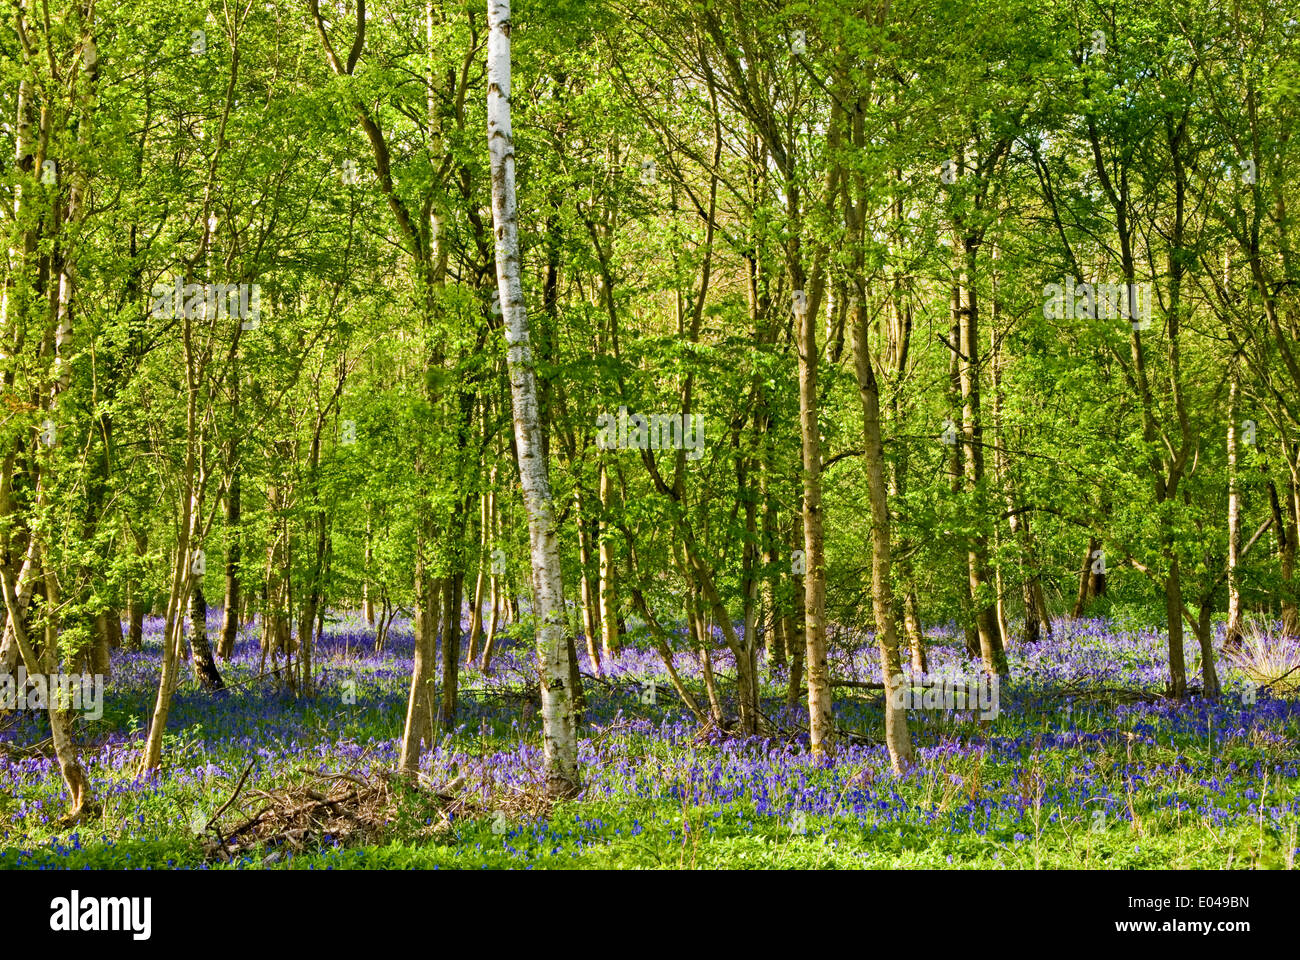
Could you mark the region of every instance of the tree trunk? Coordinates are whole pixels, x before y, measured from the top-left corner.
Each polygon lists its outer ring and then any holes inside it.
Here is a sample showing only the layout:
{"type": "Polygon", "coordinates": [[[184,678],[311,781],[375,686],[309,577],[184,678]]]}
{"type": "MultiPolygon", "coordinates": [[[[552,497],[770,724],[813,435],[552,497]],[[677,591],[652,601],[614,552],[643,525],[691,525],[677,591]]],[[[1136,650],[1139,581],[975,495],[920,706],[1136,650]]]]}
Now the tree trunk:
{"type": "Polygon", "coordinates": [[[506,337],[519,474],[528,521],[535,612],[538,616],[537,645],[542,668],[541,685],[544,763],[548,794],[559,797],[574,794],[580,789],[573,698],[570,678],[562,570],[537,401],[537,387],[521,280],[515,192],[515,160],[511,121],[510,0],[488,0],[488,138],[490,154],[497,279],[506,337]]]}
{"type": "Polygon", "coordinates": [[[458,571],[444,581],[444,605],[442,619],[442,682],[441,703],[438,715],[440,729],[447,734],[455,730],[458,700],[461,629],[461,618],[463,582],[463,572],[458,571]]]}
{"type": "Polygon", "coordinates": [[[1183,604],[1178,556],[1170,550],[1165,555],[1171,566],[1165,586],[1166,613],[1168,624],[1168,648],[1170,668],[1170,678],[1169,693],[1175,697],[1183,697],[1186,690],[1186,677],[1184,654],[1183,604]]]}
{"type": "Polygon", "coordinates": [[[1224,648],[1229,650],[1241,643],[1242,622],[1241,598],[1238,574],[1241,546],[1241,488],[1239,472],[1240,445],[1238,428],[1240,383],[1239,358],[1234,357],[1230,363],[1227,439],[1228,500],[1227,507],[1228,546],[1227,569],[1228,609],[1224,648]]]}
{"type": "Polygon", "coordinates": [[[1217,699],[1221,692],[1215,664],[1215,652],[1213,647],[1212,602],[1208,600],[1200,604],[1195,629],[1195,633],[1200,647],[1202,676],[1203,696],[1209,699],[1217,699]]]}
{"type": "Polygon", "coordinates": [[[371,573],[373,561],[373,541],[371,515],[372,511],[372,505],[367,503],[366,515],[363,579],[362,586],[363,595],[362,610],[365,621],[371,626],[375,626],[375,607],[371,592],[371,573]]]}
{"type": "MultiPolygon", "coordinates": [[[[804,590],[804,626],[808,705],[810,721],[810,747],[814,756],[832,755],[836,748],[824,613],[826,580],[821,492],[821,443],[818,419],[819,399],[818,392],[817,297],[795,304],[798,333],[800,410],[803,468],[803,524],[805,557],[804,590]]],[[[793,287],[803,295],[804,277],[797,267],[791,279],[793,287]]]]}
{"type": "Polygon", "coordinates": [[[1092,568],[1094,561],[1094,555],[1100,545],[1096,538],[1090,537],[1087,543],[1085,554],[1079,573],[1078,586],[1075,603],[1071,612],[1071,618],[1077,620],[1082,618],[1086,609],[1087,602],[1091,594],[1092,580],[1092,568]]]}
{"type": "Polygon", "coordinates": [[[441,582],[429,575],[424,553],[425,544],[421,541],[417,546],[415,585],[416,589],[416,618],[414,664],[399,759],[399,771],[410,778],[418,773],[421,743],[434,746],[434,721],[435,649],[438,626],[441,589],[441,582]]]}
{"type": "Polygon", "coordinates": [[[747,688],[741,693],[752,709],[753,718],[751,727],[743,732],[758,733],[760,723],[759,698],[757,620],[759,571],[759,538],[757,512],[757,490],[749,489],[748,472],[756,466],[752,459],[746,469],[744,457],[738,459],[738,488],[744,498],[745,524],[745,537],[741,560],[742,630],[739,649],[745,663],[738,663],[737,675],[747,688]]]}
{"type": "Polygon", "coordinates": [[[792,575],[793,610],[787,621],[785,633],[789,646],[788,651],[789,669],[787,681],[786,704],[789,709],[796,707],[803,691],[805,656],[805,613],[806,595],[803,575],[792,575]]]}
{"type": "Polygon", "coordinates": [[[592,549],[591,523],[587,509],[588,501],[579,483],[575,488],[575,502],[580,564],[580,600],[587,651],[594,676],[602,676],[599,640],[600,618],[598,606],[599,580],[592,549]]]}
{"type": "Polygon", "coordinates": [[[196,575],[191,591],[189,607],[189,644],[191,663],[194,674],[200,685],[205,691],[211,693],[224,689],[225,685],[216,666],[208,640],[206,627],[207,605],[203,592],[201,580],[196,575]]]}
{"type": "MultiPolygon", "coordinates": [[[[1286,539],[1286,549],[1283,553],[1282,573],[1284,594],[1282,606],[1282,629],[1285,636],[1300,637],[1300,606],[1297,602],[1295,590],[1294,574],[1296,555],[1297,532],[1300,528],[1300,486],[1293,471],[1289,486],[1288,508],[1285,521],[1286,539]]],[[[1300,462],[1300,451],[1296,458],[1300,462]]]]}
{"type": "Polygon", "coordinates": [[[491,607],[480,662],[480,671],[486,674],[488,670],[496,639],[500,616],[501,602],[498,580],[494,575],[491,579],[490,599],[491,607]]]}
{"type": "Polygon", "coordinates": [[[978,499],[976,521],[982,529],[972,537],[968,551],[968,574],[981,659],[988,674],[1005,676],[1008,672],[1002,636],[996,612],[996,597],[989,562],[988,536],[983,530],[986,504],[982,497],[984,474],[983,430],[980,393],[980,367],[979,310],[976,289],[978,240],[963,238],[964,255],[959,286],[960,292],[958,322],[961,331],[960,350],[960,380],[962,400],[963,470],[968,495],[978,499]]]}
{"type": "Polygon", "coordinates": [[[186,453],[182,476],[184,495],[179,540],[173,553],[171,582],[168,593],[162,641],[163,652],[159,686],[141,757],[140,770],[142,774],[156,769],[160,765],[162,743],[173,693],[178,677],[185,601],[190,595],[193,565],[197,557],[192,545],[191,535],[196,526],[202,495],[198,479],[197,456],[198,418],[197,404],[198,388],[187,356],[186,453]]]}
{"type": "MultiPolygon", "coordinates": [[[[947,462],[950,489],[954,504],[960,503],[964,485],[964,447],[954,436],[956,425],[962,418],[960,345],[963,334],[963,326],[961,322],[962,296],[959,285],[954,284],[951,291],[952,324],[950,331],[951,340],[949,356],[948,400],[951,417],[945,428],[945,441],[950,447],[947,462]]],[[[973,620],[973,600],[970,589],[969,568],[969,550],[961,558],[962,565],[967,568],[967,574],[959,590],[960,622],[964,637],[964,653],[969,659],[981,658],[979,635],[973,620]]]]}
{"type": "Polygon", "coordinates": [[[487,572],[489,560],[491,538],[489,522],[491,512],[489,502],[491,491],[487,490],[480,496],[479,548],[477,552],[478,559],[475,577],[469,632],[467,637],[465,662],[470,665],[477,659],[483,624],[482,607],[487,581],[487,572]]]}
{"type": "Polygon", "coordinates": [[[221,635],[217,653],[223,661],[227,661],[233,656],[240,623],[241,595],[239,577],[239,566],[241,558],[241,482],[237,469],[231,478],[226,498],[225,525],[227,540],[224,568],[224,605],[221,635]]]}
{"type": "Polygon", "coordinates": [[[1268,483],[1271,509],[1273,514],[1281,581],[1281,625],[1283,637],[1300,637],[1300,607],[1294,597],[1294,573],[1296,553],[1296,538],[1297,526],[1292,506],[1294,498],[1289,495],[1285,504],[1281,502],[1275,482],[1269,478],[1268,483]]]}
{"type": "MultiPolygon", "coordinates": [[[[79,761],[71,735],[68,711],[59,709],[58,697],[47,696],[47,709],[51,732],[51,738],[59,768],[70,797],[68,821],[77,821],[86,809],[90,797],[89,782],[79,761]]],[[[29,641],[18,604],[10,570],[6,567],[0,567],[0,574],[6,610],[13,625],[14,640],[28,674],[52,676],[58,672],[57,642],[46,642],[43,663],[39,660],[29,641]]]]}
{"type": "Polygon", "coordinates": [[[688,582],[688,620],[691,637],[700,662],[701,674],[710,706],[710,715],[715,725],[720,727],[724,724],[725,714],[714,675],[710,650],[712,642],[703,613],[698,589],[695,585],[688,582]]]}
{"type": "Polygon", "coordinates": [[[768,487],[770,471],[764,463],[760,477],[760,500],[763,506],[762,533],[763,552],[762,557],[763,572],[760,599],[765,646],[765,658],[770,667],[786,664],[785,640],[783,632],[784,618],[778,607],[781,580],[779,571],[784,552],[777,533],[779,527],[775,499],[768,487]]]}
{"type": "Polygon", "coordinates": [[[124,646],[127,650],[138,651],[143,648],[143,621],[146,611],[146,605],[142,597],[133,597],[129,604],[129,626],[124,646]]]}
{"type": "Polygon", "coordinates": [[[864,449],[872,523],[872,602],[884,687],[885,739],[894,773],[902,773],[914,763],[913,749],[906,712],[895,692],[900,685],[907,682],[903,676],[898,644],[898,635],[891,581],[891,529],[880,415],[879,388],[868,350],[866,295],[861,292],[855,309],[854,338],[855,369],[863,411],[864,449]]]}
{"type": "Polygon", "coordinates": [[[602,457],[599,472],[599,487],[602,516],[599,526],[598,552],[599,572],[599,614],[602,652],[605,659],[610,659],[616,655],[619,644],[619,625],[617,599],[616,569],[613,553],[613,542],[608,530],[609,526],[608,518],[613,508],[613,489],[610,473],[602,457]]]}

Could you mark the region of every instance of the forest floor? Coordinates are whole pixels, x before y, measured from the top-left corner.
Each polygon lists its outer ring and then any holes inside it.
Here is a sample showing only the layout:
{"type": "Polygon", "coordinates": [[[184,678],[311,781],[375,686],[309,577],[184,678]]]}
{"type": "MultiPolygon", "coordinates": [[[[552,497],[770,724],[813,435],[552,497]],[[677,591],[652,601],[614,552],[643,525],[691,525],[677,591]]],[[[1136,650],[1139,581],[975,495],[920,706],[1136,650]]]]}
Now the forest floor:
{"type": "MultiPolygon", "coordinates": [[[[0,837],[0,867],[259,867],[806,868],[919,867],[950,868],[1294,868],[1300,849],[1300,706],[1294,694],[1250,696],[1241,676],[1222,664],[1225,694],[1217,703],[1161,697],[1166,671],[1163,633],[1092,620],[1056,622],[1053,639],[1010,650],[1012,679],[1000,687],[998,716],[985,720],[948,709],[910,714],[920,764],[905,777],[892,776],[884,744],[881,693],[837,687],[836,722],[845,735],[832,762],[811,759],[799,710],[784,709],[785,670],[764,668],[764,713],[774,725],[765,737],[738,738],[701,730],[676,698],[656,654],[628,647],[605,667],[606,680],[587,680],[587,722],[581,733],[582,795],[550,807],[536,802],[540,761],[539,720],[524,694],[526,647],[507,640],[486,677],[471,668],[462,672],[458,728],[422,757],[423,788],[394,783],[385,796],[393,814],[381,832],[347,844],[325,831],[282,837],[213,857],[213,823],[228,833],[292,789],[296,796],[335,796],[396,766],[414,649],[410,625],[399,621],[384,651],[373,652],[373,630],[351,617],[328,627],[318,650],[318,694],[304,699],[256,674],[259,654],[253,629],[242,632],[234,660],[221,666],[230,690],[212,698],[184,679],[173,702],[162,768],[143,778],[134,771],[159,672],[161,623],[147,620],[144,652],[115,651],[102,719],[79,719],[76,731],[97,808],[73,829],[59,826],[67,798],[53,759],[19,751],[48,737],[42,713],[16,712],[0,719],[0,837]],[[213,822],[248,770],[234,803],[213,822]],[[435,796],[451,783],[454,804],[435,796]]],[[[838,637],[834,677],[878,681],[866,639],[838,637]]],[[[933,631],[932,664],[970,673],[958,636],[933,631]]],[[[676,666],[694,689],[701,689],[698,657],[679,653],[676,666]]],[[[718,655],[713,663],[727,693],[732,664],[718,655]]]]}

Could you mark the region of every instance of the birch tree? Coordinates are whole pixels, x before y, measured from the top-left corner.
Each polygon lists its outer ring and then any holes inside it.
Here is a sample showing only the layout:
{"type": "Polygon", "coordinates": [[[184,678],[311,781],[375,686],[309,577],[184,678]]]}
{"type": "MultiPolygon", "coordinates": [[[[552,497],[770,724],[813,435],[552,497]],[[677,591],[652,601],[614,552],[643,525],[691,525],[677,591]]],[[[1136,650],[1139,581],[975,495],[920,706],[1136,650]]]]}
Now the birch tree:
{"type": "Polygon", "coordinates": [[[541,668],[541,692],[546,790],[552,796],[570,795],[578,790],[575,723],[568,657],[568,623],[564,607],[560,552],[539,414],[536,377],[529,338],[529,323],[522,290],[515,187],[515,167],[510,105],[511,69],[509,0],[489,0],[488,82],[487,111],[497,280],[505,333],[519,474],[528,522],[534,601],[538,617],[537,642],[541,668]]]}

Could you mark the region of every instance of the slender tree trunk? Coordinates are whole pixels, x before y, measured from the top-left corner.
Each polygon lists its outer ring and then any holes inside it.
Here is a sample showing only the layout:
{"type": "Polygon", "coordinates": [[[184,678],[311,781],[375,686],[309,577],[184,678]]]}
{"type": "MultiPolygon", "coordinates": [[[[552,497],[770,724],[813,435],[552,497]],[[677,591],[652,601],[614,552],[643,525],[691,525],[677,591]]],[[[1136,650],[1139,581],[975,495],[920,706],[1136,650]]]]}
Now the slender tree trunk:
{"type": "Polygon", "coordinates": [[[241,596],[239,578],[239,566],[241,558],[241,502],[240,477],[237,470],[231,479],[226,499],[225,527],[228,540],[225,557],[224,572],[224,606],[221,636],[217,653],[222,660],[229,660],[233,655],[240,624],[241,596]]]}
{"type": "Polygon", "coordinates": [[[189,640],[191,663],[194,674],[200,685],[205,691],[211,693],[224,689],[225,685],[216,666],[208,640],[206,627],[207,607],[200,579],[196,576],[191,590],[189,606],[189,640]]]}
{"type": "Polygon", "coordinates": [[[1241,486],[1239,472],[1240,443],[1238,430],[1240,381],[1239,358],[1233,357],[1230,366],[1227,441],[1228,499],[1227,507],[1228,547],[1227,570],[1228,610],[1224,648],[1229,649],[1240,645],[1242,632],[1242,611],[1238,569],[1241,547],[1241,486]]]}
{"type": "Polygon", "coordinates": [[[140,773],[148,773],[160,765],[162,744],[173,692],[178,678],[184,602],[190,595],[192,569],[197,556],[193,551],[191,537],[202,496],[197,484],[198,388],[189,354],[187,329],[187,364],[186,455],[182,474],[183,504],[179,538],[172,559],[172,574],[166,609],[162,642],[163,653],[159,686],[141,757],[140,773]]]}
{"type": "Polygon", "coordinates": [[[162,638],[163,654],[158,692],[143,749],[140,768],[142,773],[156,769],[161,761],[162,739],[178,674],[180,650],[182,612],[181,607],[182,588],[187,585],[188,569],[193,560],[189,549],[188,520],[187,515],[182,529],[186,531],[177,546],[173,559],[172,583],[169,591],[162,638]]]}
{"type": "MultiPolygon", "coordinates": [[[[980,367],[979,308],[975,285],[977,276],[976,263],[978,243],[970,238],[963,238],[964,256],[961,278],[958,323],[961,331],[960,350],[960,380],[962,400],[963,470],[968,495],[978,498],[976,522],[983,526],[984,441],[980,393],[980,367]]],[[[982,529],[972,537],[968,551],[968,571],[981,657],[986,671],[991,675],[1006,675],[1008,671],[1001,631],[997,616],[987,534],[982,529]]]]}
{"type": "Polygon", "coordinates": [[[784,558],[778,535],[778,520],[775,499],[768,488],[769,471],[764,464],[760,477],[760,499],[763,505],[762,536],[763,550],[762,561],[763,573],[760,599],[765,640],[765,658],[769,666],[785,665],[786,660],[785,651],[784,618],[778,607],[780,576],[778,572],[780,564],[784,558]]]}
{"type": "Polygon", "coordinates": [[[1293,498],[1288,496],[1286,503],[1282,503],[1274,480],[1268,479],[1268,488],[1274,521],[1273,525],[1278,545],[1277,549],[1281,584],[1281,611],[1282,635],[1289,637],[1300,637],[1300,607],[1294,597],[1294,573],[1296,553],[1296,538],[1297,526],[1292,506],[1293,498]]]}
{"type": "Polygon", "coordinates": [[[1213,612],[1212,600],[1205,600],[1199,605],[1198,616],[1194,631],[1200,648],[1203,694],[1207,699],[1217,699],[1221,692],[1215,664],[1215,653],[1213,645],[1212,610],[1213,612]]]}
{"type": "MultiPolygon", "coordinates": [[[[821,445],[818,418],[819,401],[818,390],[817,299],[796,304],[796,322],[798,329],[800,412],[803,465],[803,526],[806,569],[804,575],[804,627],[810,731],[810,746],[814,756],[831,755],[836,749],[824,614],[826,577],[821,496],[821,445]]],[[[803,293],[804,278],[800,272],[791,278],[795,289],[803,293]]]]}
{"type": "MultiPolygon", "coordinates": [[[[1297,602],[1294,576],[1297,536],[1300,529],[1300,482],[1296,480],[1295,464],[1289,484],[1288,508],[1285,520],[1286,539],[1286,548],[1283,552],[1282,574],[1284,594],[1282,606],[1282,629],[1285,636],[1300,637],[1300,606],[1297,602]]],[[[1300,464],[1300,451],[1297,451],[1297,464],[1300,464]]]]}
{"type": "MultiPolygon", "coordinates": [[[[399,771],[410,778],[418,774],[421,743],[434,746],[435,661],[441,589],[441,581],[430,576],[426,563],[423,543],[418,543],[417,550],[415,583],[417,597],[414,661],[399,759],[399,771]]],[[[382,632],[386,632],[386,624],[381,624],[382,632]]]]}
{"type": "Polygon", "coordinates": [[[587,499],[579,483],[575,488],[575,503],[579,550],[580,572],[580,600],[587,651],[594,676],[602,676],[599,642],[600,618],[598,606],[599,579],[595,569],[592,547],[591,524],[587,509],[587,499]]]}
{"type": "MultiPolygon", "coordinates": [[[[950,420],[945,426],[944,442],[950,446],[947,464],[949,487],[955,504],[961,501],[964,481],[964,447],[955,437],[957,424],[962,420],[960,345],[964,327],[961,322],[962,296],[959,284],[954,284],[951,293],[952,324],[950,332],[949,375],[948,385],[950,420]]],[[[974,659],[981,657],[979,636],[974,621],[974,604],[971,592],[969,574],[969,549],[961,559],[967,574],[959,591],[960,621],[964,637],[964,651],[967,657],[974,659]]]]}
{"type": "MultiPolygon", "coordinates": [[[[494,558],[490,582],[490,604],[489,619],[480,660],[480,671],[486,673],[489,667],[500,622],[502,601],[502,577],[498,575],[494,558]]],[[[502,529],[498,503],[494,492],[491,503],[490,521],[492,542],[498,544],[502,542],[502,529]]],[[[492,472],[494,491],[497,471],[495,466],[492,472]]]]}
{"type": "Polygon", "coordinates": [[[371,515],[373,506],[367,502],[366,515],[363,579],[362,586],[363,593],[362,610],[365,621],[371,626],[375,625],[375,607],[371,593],[371,573],[373,562],[373,540],[371,515]]]}
{"type": "Polygon", "coordinates": [[[476,567],[470,624],[466,645],[467,646],[465,662],[470,665],[477,659],[483,623],[482,608],[487,579],[487,571],[490,537],[489,519],[490,511],[488,500],[491,495],[490,491],[485,491],[480,498],[480,515],[478,561],[476,567]]]}
{"type": "MultiPolygon", "coordinates": [[[[138,651],[143,648],[143,621],[146,610],[146,605],[141,597],[136,596],[131,599],[129,605],[129,625],[124,645],[127,650],[138,651]]],[[[139,589],[138,584],[135,589],[139,589]]]]}
{"type": "Polygon", "coordinates": [[[1094,563],[1094,555],[1100,546],[1099,541],[1091,536],[1088,541],[1082,564],[1080,568],[1076,598],[1071,614],[1072,619],[1077,620],[1082,618],[1085,612],[1087,603],[1091,595],[1092,579],[1092,567],[1094,563]]]}
{"type": "Polygon", "coordinates": [[[463,572],[458,571],[444,581],[444,607],[442,619],[442,693],[439,714],[440,729],[448,734],[455,729],[458,701],[463,580],[463,572]]]}
{"type": "Polygon", "coordinates": [[[1172,696],[1182,697],[1186,689],[1186,674],[1184,658],[1183,600],[1182,595],[1179,559],[1176,553],[1169,552],[1165,555],[1170,564],[1169,572],[1164,591],[1168,624],[1168,640],[1171,682],[1168,690],[1172,696]]]}
{"type": "Polygon", "coordinates": [[[688,582],[688,621],[690,634],[700,662],[702,679],[710,706],[710,715],[715,725],[720,727],[724,724],[725,714],[712,666],[711,651],[712,639],[709,633],[703,612],[698,587],[688,582]]]}
{"type": "Polygon", "coordinates": [[[491,658],[494,648],[500,616],[501,604],[498,579],[492,576],[491,581],[490,600],[491,606],[489,619],[480,660],[480,671],[486,673],[490,665],[491,658]]]}
{"type": "MultiPolygon", "coordinates": [[[[912,544],[905,536],[900,539],[896,565],[903,592],[902,603],[902,618],[913,672],[924,675],[928,670],[923,630],[921,625],[915,575],[911,557],[912,544]]],[[[902,501],[907,473],[907,460],[905,450],[901,450],[890,464],[890,481],[889,496],[897,502],[902,501]]],[[[901,426],[901,412],[895,399],[894,411],[895,423],[901,426]]]]}
{"type": "Polygon", "coordinates": [[[742,630],[738,660],[743,656],[744,664],[738,663],[737,677],[745,685],[741,693],[753,715],[752,725],[745,733],[757,733],[760,725],[759,696],[757,622],[759,572],[757,568],[759,561],[759,537],[757,513],[757,491],[749,488],[748,473],[756,465],[751,461],[748,469],[738,469],[738,490],[744,491],[745,530],[746,534],[741,559],[742,630]]]}
{"type": "Polygon", "coordinates": [[[516,210],[514,145],[511,121],[510,0],[488,0],[488,137],[491,165],[493,219],[495,227],[497,277],[506,338],[519,473],[528,520],[535,611],[538,615],[538,651],[542,669],[541,687],[544,761],[548,795],[565,796],[579,791],[573,692],[570,685],[566,614],[559,548],[537,401],[537,387],[521,280],[516,210]]]}
{"type": "Polygon", "coordinates": [[[599,581],[599,614],[602,652],[605,659],[610,659],[617,654],[619,643],[619,626],[615,561],[613,554],[613,542],[608,530],[609,524],[607,519],[612,513],[614,494],[610,473],[602,457],[599,475],[599,487],[602,515],[598,545],[599,581]]]}
{"type": "MultiPolygon", "coordinates": [[[[239,450],[239,439],[237,435],[230,440],[227,464],[229,480],[225,502],[225,531],[227,539],[224,568],[224,603],[222,627],[217,654],[224,662],[232,658],[240,624],[240,607],[241,603],[239,573],[242,546],[241,489],[241,470],[238,462],[239,450]]],[[[234,423],[240,422],[240,395],[241,377],[237,351],[231,369],[231,416],[234,423]]]]}
{"type": "Polygon", "coordinates": [[[805,645],[803,641],[806,632],[805,621],[806,594],[803,575],[792,575],[793,610],[787,621],[785,635],[789,644],[788,652],[789,668],[787,681],[786,706],[792,709],[798,704],[804,685],[805,645]]]}
{"type": "MultiPolygon", "coordinates": [[[[66,820],[71,823],[80,819],[90,800],[89,782],[79,761],[70,730],[69,711],[60,708],[57,697],[47,695],[47,709],[51,732],[51,738],[60,771],[69,794],[70,804],[66,820]]],[[[28,674],[51,677],[58,673],[57,642],[46,642],[43,662],[39,660],[29,641],[18,603],[11,572],[7,567],[0,567],[0,579],[2,583],[6,610],[13,625],[14,640],[28,674]]]]}
{"type": "MultiPolygon", "coordinates": [[[[29,535],[23,561],[18,574],[15,599],[19,616],[26,617],[38,576],[37,565],[37,555],[39,548],[39,542],[35,535],[29,535]]],[[[1,672],[11,673],[19,658],[19,649],[16,641],[14,617],[8,617],[4,626],[3,642],[0,646],[5,655],[4,661],[0,662],[1,672]]]]}
{"type": "Polygon", "coordinates": [[[872,525],[872,601],[876,630],[876,637],[884,684],[885,740],[894,772],[901,773],[913,765],[914,757],[906,710],[895,692],[905,681],[902,670],[891,581],[891,527],[885,471],[878,383],[868,350],[867,305],[864,292],[860,291],[855,311],[854,336],[855,367],[863,413],[864,447],[872,525]]]}

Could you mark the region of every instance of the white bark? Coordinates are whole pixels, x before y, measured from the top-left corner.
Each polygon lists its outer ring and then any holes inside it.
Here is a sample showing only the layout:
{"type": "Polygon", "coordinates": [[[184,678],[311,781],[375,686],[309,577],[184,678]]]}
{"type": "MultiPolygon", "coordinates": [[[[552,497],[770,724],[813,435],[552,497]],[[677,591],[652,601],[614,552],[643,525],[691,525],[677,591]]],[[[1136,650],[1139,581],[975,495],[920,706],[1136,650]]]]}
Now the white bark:
{"type": "Polygon", "coordinates": [[[1228,545],[1227,580],[1229,597],[1226,636],[1227,645],[1232,646],[1240,641],[1242,626],[1242,611],[1238,568],[1241,551],[1241,486],[1239,474],[1240,438],[1238,426],[1240,385],[1239,359],[1235,357],[1231,360],[1229,394],[1227,440],[1228,501],[1228,545]]]}
{"type": "Polygon", "coordinates": [[[548,793],[565,796],[578,788],[575,722],[569,678],[567,624],[560,559],[547,466],[543,453],[535,375],[529,339],[529,327],[521,283],[516,204],[514,152],[510,108],[511,73],[509,0],[488,0],[488,83],[487,110],[497,277],[506,338],[519,473],[528,520],[535,609],[539,616],[537,640],[542,674],[541,690],[545,772],[548,793]]]}

